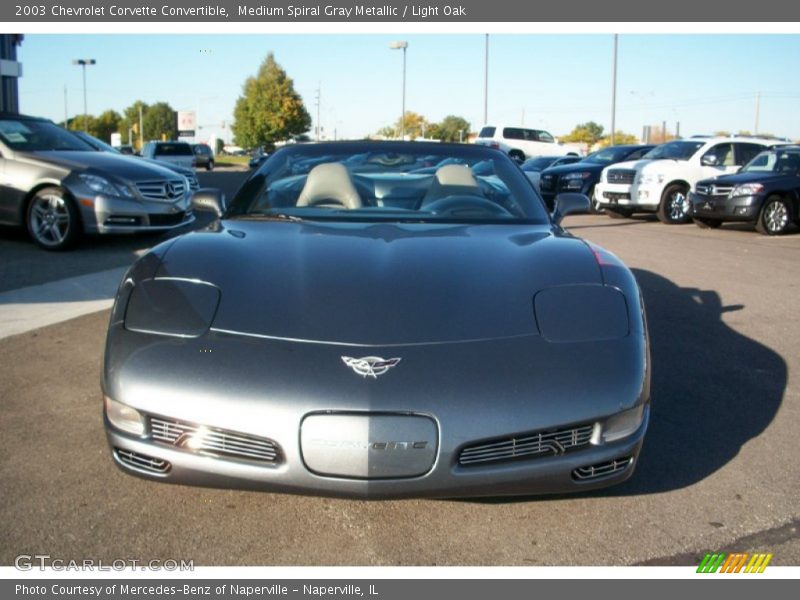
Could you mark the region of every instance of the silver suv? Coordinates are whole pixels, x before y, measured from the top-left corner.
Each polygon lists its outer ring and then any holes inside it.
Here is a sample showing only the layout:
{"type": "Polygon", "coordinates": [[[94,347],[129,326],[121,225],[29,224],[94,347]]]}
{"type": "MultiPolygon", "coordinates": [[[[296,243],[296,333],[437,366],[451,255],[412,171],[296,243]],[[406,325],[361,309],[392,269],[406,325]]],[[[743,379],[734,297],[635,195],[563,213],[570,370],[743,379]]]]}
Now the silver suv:
{"type": "Polygon", "coordinates": [[[151,141],[144,144],[141,154],[143,157],[154,160],[161,161],[186,168],[194,168],[196,161],[195,155],[191,145],[186,142],[171,141],[167,142],[151,141]]]}
{"type": "Polygon", "coordinates": [[[0,224],[25,225],[34,242],[47,250],[60,250],[70,247],[85,233],[121,233],[170,230],[190,223],[195,220],[190,205],[191,192],[188,180],[176,172],[136,158],[97,151],[76,136],[45,119],[0,113],[0,224]]]}

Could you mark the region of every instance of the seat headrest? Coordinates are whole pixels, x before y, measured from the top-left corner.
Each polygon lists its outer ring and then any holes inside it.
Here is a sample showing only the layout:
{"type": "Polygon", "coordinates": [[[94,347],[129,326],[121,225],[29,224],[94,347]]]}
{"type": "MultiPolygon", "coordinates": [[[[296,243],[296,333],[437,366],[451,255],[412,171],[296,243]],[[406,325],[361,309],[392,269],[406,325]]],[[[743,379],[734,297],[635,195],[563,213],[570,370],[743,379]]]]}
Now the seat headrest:
{"type": "Polygon", "coordinates": [[[450,164],[437,169],[435,176],[439,184],[445,186],[454,186],[479,187],[477,182],[472,173],[471,169],[466,165],[454,164],[450,164]]]}
{"type": "Polygon", "coordinates": [[[296,207],[311,206],[329,203],[334,204],[340,204],[349,209],[357,209],[363,206],[361,198],[357,191],[346,167],[340,163],[323,163],[312,168],[308,175],[303,189],[298,197],[296,207]]]}

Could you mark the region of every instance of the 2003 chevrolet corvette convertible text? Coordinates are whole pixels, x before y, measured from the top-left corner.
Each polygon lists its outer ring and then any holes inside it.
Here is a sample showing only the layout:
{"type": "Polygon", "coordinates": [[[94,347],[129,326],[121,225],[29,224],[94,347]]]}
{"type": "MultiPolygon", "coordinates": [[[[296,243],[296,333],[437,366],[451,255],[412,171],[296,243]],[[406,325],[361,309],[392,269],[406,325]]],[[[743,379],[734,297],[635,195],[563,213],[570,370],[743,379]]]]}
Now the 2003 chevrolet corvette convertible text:
{"type": "Polygon", "coordinates": [[[453,497],[576,492],[619,483],[632,475],[648,423],[650,391],[648,338],[641,295],[632,273],[613,255],[564,231],[559,223],[566,214],[589,208],[586,196],[561,194],[551,216],[524,174],[505,154],[482,146],[392,142],[291,145],[274,153],[244,184],[229,206],[214,191],[196,193],[194,207],[215,210],[220,218],[209,228],[167,241],[134,263],[121,284],[110,320],[102,382],[107,435],[114,461],[126,472],[165,482],[359,498],[453,497]]]}

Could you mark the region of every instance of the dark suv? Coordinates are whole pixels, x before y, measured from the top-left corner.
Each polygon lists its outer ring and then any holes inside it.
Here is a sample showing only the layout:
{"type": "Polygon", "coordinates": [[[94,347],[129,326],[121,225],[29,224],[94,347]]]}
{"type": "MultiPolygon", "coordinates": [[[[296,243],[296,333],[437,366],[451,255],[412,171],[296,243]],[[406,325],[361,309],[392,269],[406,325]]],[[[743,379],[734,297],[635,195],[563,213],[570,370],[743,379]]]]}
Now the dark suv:
{"type": "Polygon", "coordinates": [[[719,227],[723,221],[755,222],[756,230],[765,235],[777,235],[785,233],[793,222],[800,224],[800,146],[783,146],[760,153],[737,173],[699,181],[689,197],[694,223],[703,228],[719,227]]]}
{"type": "Polygon", "coordinates": [[[552,212],[554,200],[557,194],[564,192],[572,192],[585,194],[590,199],[593,211],[600,212],[594,197],[594,190],[604,168],[612,164],[624,161],[639,159],[655,146],[652,145],[618,145],[599,150],[589,155],[582,160],[573,164],[550,167],[541,172],[539,184],[542,197],[552,212]]]}
{"type": "Polygon", "coordinates": [[[214,154],[209,145],[200,143],[202,144],[193,144],[192,147],[195,158],[195,164],[198,169],[202,167],[209,171],[213,170],[215,165],[214,154]]]}

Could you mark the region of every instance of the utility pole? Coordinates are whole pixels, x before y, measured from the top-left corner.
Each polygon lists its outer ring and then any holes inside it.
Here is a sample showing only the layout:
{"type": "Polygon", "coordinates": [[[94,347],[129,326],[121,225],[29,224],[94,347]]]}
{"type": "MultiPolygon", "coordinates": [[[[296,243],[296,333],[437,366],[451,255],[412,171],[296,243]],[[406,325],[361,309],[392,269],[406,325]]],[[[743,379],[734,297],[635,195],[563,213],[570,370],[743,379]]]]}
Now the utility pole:
{"type": "Polygon", "coordinates": [[[68,107],[67,98],[68,100],[67,91],[67,87],[65,84],[64,89],[64,128],[68,128],[68,107]]]}
{"type": "Polygon", "coordinates": [[[489,72],[488,73],[489,66],[489,35],[488,32],[485,36],[485,60],[484,95],[484,101],[483,124],[485,126],[488,122],[488,82],[489,72]]]}
{"type": "Polygon", "coordinates": [[[144,139],[143,132],[144,134],[143,125],[143,113],[141,103],[139,106],[139,128],[140,142],[140,146],[139,150],[142,151],[144,144],[144,139]]]}
{"type": "Polygon", "coordinates": [[[760,91],[758,91],[756,95],[755,116],[755,124],[753,134],[757,135],[759,130],[760,102],[760,91]]]}
{"type": "Polygon", "coordinates": [[[318,82],[318,87],[316,91],[315,99],[317,112],[316,125],[316,141],[319,142],[321,137],[321,126],[320,122],[321,102],[321,82],[318,82]]]}
{"type": "Polygon", "coordinates": [[[615,137],[616,125],[615,121],[616,109],[617,75],[618,42],[618,34],[614,34],[613,55],[612,95],[611,120],[611,133],[610,142],[612,146],[615,145],[615,137]]]}

